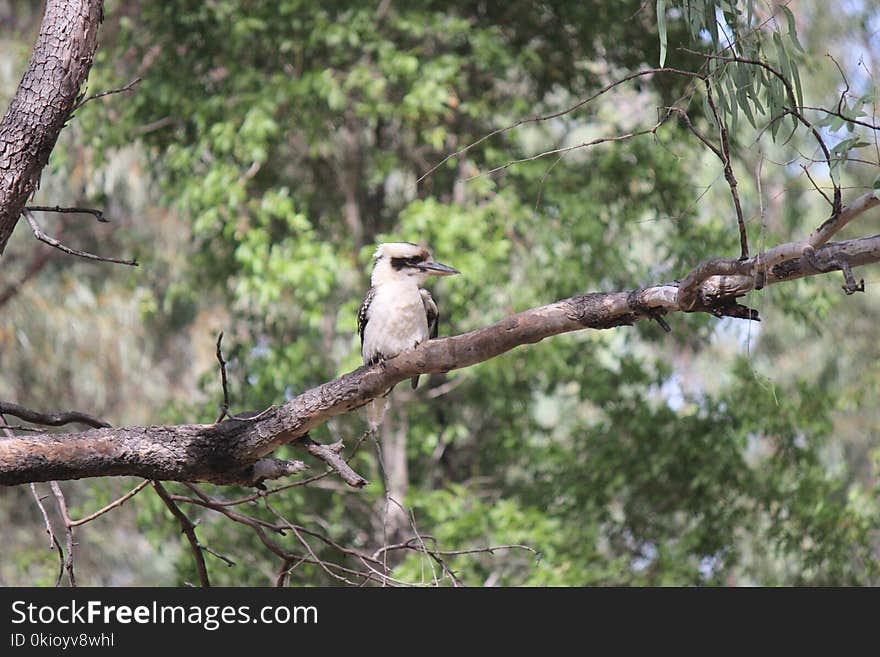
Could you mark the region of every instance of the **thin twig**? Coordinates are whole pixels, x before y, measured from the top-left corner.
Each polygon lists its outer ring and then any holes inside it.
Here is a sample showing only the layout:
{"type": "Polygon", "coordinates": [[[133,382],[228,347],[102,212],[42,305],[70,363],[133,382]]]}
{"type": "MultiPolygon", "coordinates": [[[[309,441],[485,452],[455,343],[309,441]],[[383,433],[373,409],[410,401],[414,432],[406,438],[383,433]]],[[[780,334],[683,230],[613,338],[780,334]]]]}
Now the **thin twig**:
{"type": "Polygon", "coordinates": [[[45,429],[30,427],[23,425],[13,425],[3,422],[5,423],[0,424],[0,428],[8,430],[12,430],[28,432],[39,433],[46,433],[45,429]]]}
{"type": "Polygon", "coordinates": [[[185,513],[182,512],[162,484],[158,481],[152,481],[151,483],[157,494],[178,522],[182,531],[188,540],[194,557],[199,578],[202,586],[207,588],[211,586],[203,553],[203,549],[199,542],[195,532],[195,526],[185,513]]]}
{"type": "Polygon", "coordinates": [[[126,85],[123,87],[107,90],[93,94],[83,99],[73,106],[72,113],[84,106],[87,102],[110,95],[126,92],[131,90],[141,81],[141,77],[136,77],[126,85]]]}
{"type": "Polygon", "coordinates": [[[833,207],[833,202],[815,181],[811,175],[809,171],[807,166],[801,164],[800,166],[812,185],[815,190],[820,193],[827,202],[833,207]]]}
{"type": "MultiPolygon", "coordinates": [[[[35,484],[31,482],[30,489],[35,500],[40,510],[44,520],[47,533],[49,537],[49,549],[52,549],[58,542],[57,538],[56,538],[52,527],[45,507],[42,502],[42,499],[39,495],[35,484]]],[[[62,560],[62,566],[63,564],[63,558],[62,560]]]]}
{"type": "Polygon", "coordinates": [[[53,413],[43,413],[9,402],[0,401],[0,413],[14,416],[29,423],[47,426],[60,426],[70,423],[84,424],[96,428],[109,428],[111,425],[97,417],[84,413],[76,411],[53,413]]]}
{"type": "Polygon", "coordinates": [[[149,480],[144,480],[127,493],[104,507],[87,516],[78,520],[71,521],[70,526],[73,527],[82,525],[91,521],[113,509],[123,505],[127,501],[133,497],[149,484],[149,480]]]}
{"type": "Polygon", "coordinates": [[[878,125],[852,117],[845,115],[841,111],[830,110],[826,108],[809,106],[803,106],[802,109],[806,110],[823,112],[824,113],[841,119],[847,122],[866,127],[874,131],[880,131],[880,125],[878,125]]]}
{"type": "Polygon", "coordinates": [[[31,483],[30,488],[33,496],[42,514],[49,539],[49,550],[56,549],[59,560],[59,569],[55,585],[56,587],[60,586],[63,577],[65,566],[65,557],[63,548],[54,532],[46,510],[38,493],[35,484],[31,483]]]}
{"type": "Polygon", "coordinates": [[[76,587],[76,580],[74,570],[74,539],[70,516],[64,495],[57,481],[51,481],[50,486],[55,496],[59,512],[62,517],[65,527],[65,539],[67,553],[64,562],[64,570],[66,570],[71,587],[76,587]]]}
{"type": "Polygon", "coordinates": [[[655,125],[649,128],[611,137],[606,137],[600,138],[570,146],[557,148],[542,152],[531,156],[510,161],[504,164],[483,172],[474,175],[464,179],[467,182],[485,176],[497,173],[516,165],[532,161],[553,155],[564,154],[577,149],[586,148],[606,143],[625,141],[629,139],[650,134],[656,134],[657,130],[666,122],[671,114],[671,111],[659,122],[655,125]]]}
{"type": "MultiPolygon", "coordinates": [[[[444,556],[454,556],[484,553],[494,555],[495,551],[520,549],[533,553],[537,559],[542,554],[530,546],[519,544],[504,544],[499,545],[458,550],[433,550],[436,554],[444,556]]],[[[405,549],[421,551],[421,546],[413,543],[418,539],[412,537],[406,541],[381,548],[372,556],[376,557],[379,552],[405,549]]],[[[433,540],[435,537],[425,537],[433,540]]]]}
{"type": "Polygon", "coordinates": [[[722,151],[704,135],[694,126],[685,110],[679,107],[672,106],[674,107],[666,107],[665,109],[674,113],[680,118],[687,128],[723,162],[724,158],[722,151]]]}
{"type": "MultiPolygon", "coordinates": [[[[823,153],[827,164],[831,166],[832,159],[830,151],[818,130],[800,111],[795,93],[789,81],[782,73],[763,61],[748,59],[737,56],[732,57],[702,52],[685,48],[678,49],[704,58],[733,63],[741,63],[759,67],[767,71],[780,80],[785,88],[791,106],[789,109],[791,114],[810,131],[823,153]]],[[[834,188],[833,217],[841,213],[842,205],[841,188],[835,183],[834,188]]]]}
{"type": "Polygon", "coordinates": [[[215,423],[222,421],[228,415],[229,404],[228,385],[226,367],[227,362],[224,360],[222,352],[222,340],[224,333],[221,331],[218,336],[216,344],[216,357],[219,363],[223,396],[223,401],[220,413],[215,423]]]}
{"type": "Polygon", "coordinates": [[[310,436],[307,434],[295,440],[293,444],[325,462],[328,466],[338,473],[346,483],[355,488],[361,488],[369,483],[367,479],[355,472],[339,454],[344,445],[340,441],[331,445],[323,445],[312,440],[310,436]]]}
{"type": "Polygon", "coordinates": [[[109,223],[109,220],[105,218],[102,211],[93,208],[77,207],[63,207],[57,206],[27,206],[28,210],[33,211],[48,212],[70,214],[92,214],[98,222],[105,223],[109,223]]]}
{"type": "Polygon", "coordinates": [[[200,544],[200,548],[204,551],[221,560],[225,562],[227,566],[232,567],[237,563],[224,555],[214,550],[207,546],[200,544]]]}
{"type": "Polygon", "coordinates": [[[826,56],[830,58],[837,68],[844,82],[845,86],[840,95],[837,107],[837,113],[843,112],[842,111],[845,101],[850,89],[849,83],[843,69],[834,57],[830,53],[826,53],[826,56]]]}
{"type": "Polygon", "coordinates": [[[719,155],[722,162],[725,178],[728,184],[734,203],[740,237],[741,253],[741,259],[746,260],[749,256],[747,235],[743,213],[737,187],[737,181],[732,168],[731,155],[728,131],[725,123],[715,104],[709,79],[707,78],[705,82],[708,103],[719,129],[720,142],[721,146],[719,155]]]}
{"type": "Polygon", "coordinates": [[[334,572],[327,566],[326,562],[318,557],[308,542],[299,531],[296,526],[289,522],[284,516],[279,513],[269,504],[268,499],[264,498],[265,506],[277,517],[293,532],[297,539],[316,563],[329,575],[335,579],[350,585],[356,584],[345,577],[334,572]]]}
{"type": "Polygon", "coordinates": [[[448,155],[417,179],[416,183],[419,183],[451,159],[458,157],[466,153],[481,143],[493,137],[507,132],[529,123],[543,122],[558,118],[575,111],[616,87],[629,81],[640,77],[662,73],[667,73],[701,80],[705,77],[698,73],[672,68],[659,68],[647,69],[635,72],[607,85],[590,96],[581,100],[565,109],[550,114],[521,119],[512,124],[495,130],[453,153],[448,155]]]}
{"type": "Polygon", "coordinates": [[[290,573],[303,563],[303,559],[294,560],[292,559],[282,559],[282,564],[275,581],[275,587],[284,587],[288,581],[290,573]]]}
{"type": "Polygon", "coordinates": [[[37,222],[33,214],[26,208],[21,211],[26,218],[36,238],[41,241],[63,252],[90,260],[120,264],[131,266],[138,266],[137,260],[129,260],[100,256],[87,252],[71,248],[64,245],[60,242],[44,233],[37,222]]]}
{"type": "Polygon", "coordinates": [[[227,417],[234,420],[253,422],[262,419],[277,408],[275,405],[271,405],[262,411],[254,413],[243,413],[235,415],[229,413],[230,401],[229,403],[228,383],[226,367],[228,363],[224,359],[222,352],[222,340],[224,333],[221,331],[218,337],[216,345],[216,357],[219,363],[223,396],[223,400],[220,413],[215,421],[215,424],[220,422],[227,417]]]}

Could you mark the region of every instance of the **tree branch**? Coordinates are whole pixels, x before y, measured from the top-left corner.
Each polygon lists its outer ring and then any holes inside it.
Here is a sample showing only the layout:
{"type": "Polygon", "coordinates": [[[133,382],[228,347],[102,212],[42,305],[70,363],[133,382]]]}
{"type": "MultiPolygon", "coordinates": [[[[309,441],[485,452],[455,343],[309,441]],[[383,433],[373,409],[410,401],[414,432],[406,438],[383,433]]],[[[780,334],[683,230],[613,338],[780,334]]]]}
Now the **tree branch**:
{"type": "Polygon", "coordinates": [[[58,510],[64,523],[65,529],[66,548],[67,552],[63,564],[63,568],[67,572],[69,581],[71,587],[77,587],[74,569],[74,545],[73,526],[64,495],[57,481],[51,481],[50,486],[56,499],[58,510]]]}
{"type": "Polygon", "coordinates": [[[195,526],[186,514],[181,511],[162,484],[158,481],[152,481],[151,483],[157,494],[178,522],[190,545],[194,558],[198,575],[202,586],[207,588],[211,586],[208,575],[202,547],[199,542],[195,533],[195,526]]]}
{"type": "Polygon", "coordinates": [[[44,243],[70,255],[78,256],[83,258],[102,262],[106,262],[131,266],[138,266],[137,261],[101,256],[68,247],[63,244],[56,239],[49,236],[42,230],[32,213],[29,209],[25,208],[21,212],[26,218],[36,238],[44,243]]]}
{"type": "Polygon", "coordinates": [[[30,423],[46,426],[60,426],[71,423],[85,424],[95,428],[107,428],[111,425],[98,418],[88,414],[76,411],[63,412],[51,414],[38,412],[10,402],[0,401],[0,414],[8,414],[30,423]]]}
{"type": "Polygon", "coordinates": [[[77,102],[72,111],[75,111],[79,109],[89,102],[93,100],[111,95],[127,92],[132,90],[135,86],[141,82],[141,77],[136,77],[123,87],[111,89],[96,93],[82,99],[81,101],[77,102]]]}
{"type": "Polygon", "coordinates": [[[746,260],[712,259],[698,265],[681,281],[628,291],[587,293],[519,313],[488,326],[459,335],[425,342],[417,348],[370,367],[363,367],[305,392],[257,418],[229,419],[219,423],[94,429],[78,433],[19,435],[0,440],[0,484],[9,485],[39,481],[120,475],[132,475],[153,479],[253,485],[266,478],[265,470],[289,473],[303,469],[298,462],[275,462],[264,458],[283,444],[294,442],[329,463],[335,448],[298,440],[331,418],[357,409],[398,383],[416,375],[448,372],[491,359],[521,345],[531,344],[561,333],[586,329],[607,329],[674,312],[706,312],[714,315],[757,319],[757,313],[735,301],[754,288],[880,261],[880,235],[836,243],[826,241],[844,225],[880,203],[876,194],[866,194],[824,223],[805,240],[783,244],[746,260]],[[806,247],[815,248],[814,256],[804,257],[806,247]]]}
{"type": "Polygon", "coordinates": [[[33,212],[48,212],[64,214],[92,214],[99,223],[109,223],[109,220],[104,217],[103,211],[92,208],[80,207],[63,207],[57,206],[27,206],[27,209],[33,212]]]}

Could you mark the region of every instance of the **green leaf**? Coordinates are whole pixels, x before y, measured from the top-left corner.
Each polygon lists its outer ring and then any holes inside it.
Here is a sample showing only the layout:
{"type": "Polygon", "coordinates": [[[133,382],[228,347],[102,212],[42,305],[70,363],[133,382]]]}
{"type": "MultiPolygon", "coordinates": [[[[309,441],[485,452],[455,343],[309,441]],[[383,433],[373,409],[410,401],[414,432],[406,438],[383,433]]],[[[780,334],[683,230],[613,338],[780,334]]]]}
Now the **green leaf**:
{"type": "Polygon", "coordinates": [[[829,170],[830,176],[833,183],[835,187],[840,187],[840,181],[839,160],[834,160],[830,163],[829,170]]]}
{"type": "Polygon", "coordinates": [[[753,128],[757,127],[755,119],[748,99],[746,89],[742,89],[737,92],[737,101],[740,108],[742,109],[753,128]]]}
{"type": "Polygon", "coordinates": [[[779,66],[782,74],[786,80],[791,80],[791,73],[789,60],[780,36],[778,33],[773,33],[773,40],[776,48],[779,66]]]}
{"type": "Polygon", "coordinates": [[[799,41],[797,34],[795,17],[789,8],[785,5],[781,5],[780,9],[782,10],[786,17],[788,28],[788,35],[798,50],[803,53],[805,50],[799,41]]]}
{"type": "Polygon", "coordinates": [[[799,74],[798,68],[792,60],[791,65],[791,69],[798,106],[799,108],[803,106],[803,93],[802,86],[799,74]]]}
{"type": "Polygon", "coordinates": [[[665,66],[667,51],[667,29],[665,13],[666,4],[665,0],[657,0],[656,8],[660,46],[660,54],[659,65],[661,68],[665,66]]]}

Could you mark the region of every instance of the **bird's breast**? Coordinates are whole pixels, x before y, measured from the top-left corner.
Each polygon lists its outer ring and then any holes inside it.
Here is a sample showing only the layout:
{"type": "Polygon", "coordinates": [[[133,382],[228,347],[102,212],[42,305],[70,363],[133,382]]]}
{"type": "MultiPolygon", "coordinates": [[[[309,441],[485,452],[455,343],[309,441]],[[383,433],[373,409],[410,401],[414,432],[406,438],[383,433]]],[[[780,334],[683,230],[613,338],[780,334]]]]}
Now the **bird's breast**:
{"type": "Polygon", "coordinates": [[[428,338],[428,326],[424,304],[417,286],[413,285],[386,286],[378,289],[369,307],[366,327],[364,331],[363,353],[364,361],[369,362],[377,355],[383,358],[390,358],[406,350],[411,349],[428,338]]]}

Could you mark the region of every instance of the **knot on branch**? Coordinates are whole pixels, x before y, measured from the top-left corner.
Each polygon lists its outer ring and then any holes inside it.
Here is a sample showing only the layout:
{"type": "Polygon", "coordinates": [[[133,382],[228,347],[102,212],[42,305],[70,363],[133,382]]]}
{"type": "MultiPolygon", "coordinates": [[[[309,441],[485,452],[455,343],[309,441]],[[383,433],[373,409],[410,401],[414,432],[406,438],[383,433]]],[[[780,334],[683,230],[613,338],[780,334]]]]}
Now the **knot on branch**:
{"type": "Polygon", "coordinates": [[[751,259],[746,260],[723,258],[715,258],[701,263],[688,273],[680,282],[677,297],[677,304],[682,311],[691,312],[707,307],[723,307],[725,303],[719,303],[703,296],[702,286],[707,280],[715,276],[724,277],[744,277],[754,281],[755,275],[755,262],[751,259]]]}
{"type": "Polygon", "coordinates": [[[586,328],[605,329],[621,326],[628,326],[633,324],[645,313],[635,312],[622,314],[613,312],[611,306],[607,303],[612,295],[607,293],[590,293],[573,297],[565,302],[568,306],[567,311],[568,318],[586,328]]]}
{"type": "Polygon", "coordinates": [[[627,296],[627,307],[636,313],[650,317],[662,328],[664,332],[670,333],[672,329],[662,316],[666,313],[666,309],[652,307],[648,306],[644,299],[644,289],[632,290],[627,296]]]}

